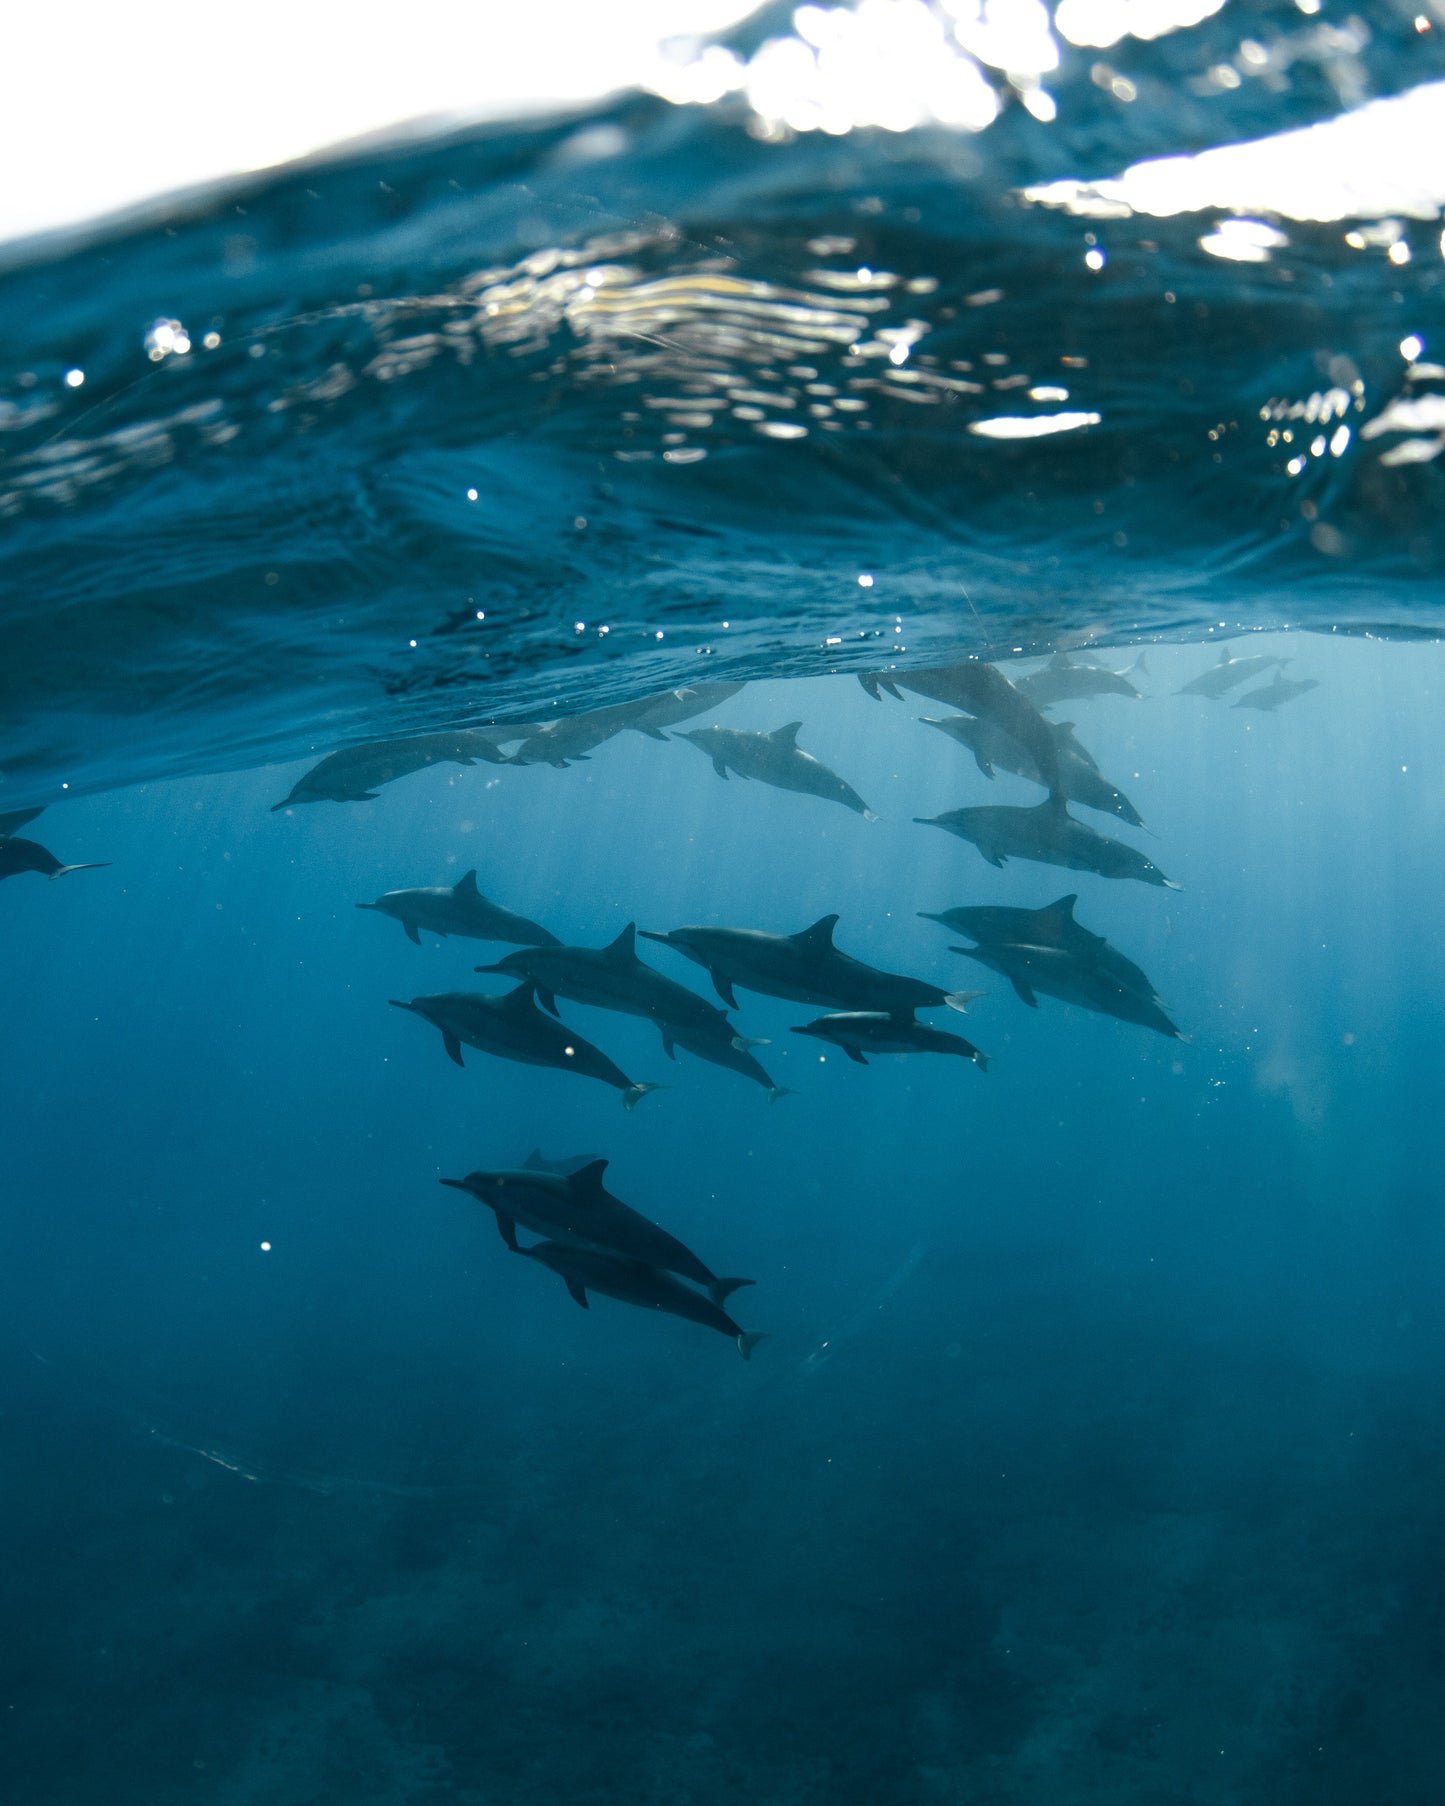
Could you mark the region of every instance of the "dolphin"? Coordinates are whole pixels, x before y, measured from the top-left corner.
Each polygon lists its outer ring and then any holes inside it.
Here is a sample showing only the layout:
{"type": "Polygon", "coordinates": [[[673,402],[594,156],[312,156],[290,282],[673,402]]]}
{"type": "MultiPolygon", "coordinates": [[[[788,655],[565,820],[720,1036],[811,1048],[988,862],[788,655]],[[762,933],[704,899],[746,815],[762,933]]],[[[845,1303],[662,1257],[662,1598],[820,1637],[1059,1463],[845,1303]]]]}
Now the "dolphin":
{"type": "Polygon", "coordinates": [[[770,1104],[791,1093],[790,1088],[777,1086],[752,1053],[752,1049],[769,1044],[766,1038],[758,1039],[732,1034],[730,1023],[726,1034],[720,1034],[695,1024],[678,1024],[659,1022],[664,1049],[669,1058],[675,1059],[675,1047],[680,1046],[702,1059],[750,1079],[767,1090],[770,1104]]]}
{"type": "Polygon", "coordinates": [[[953,908],[940,913],[919,912],[922,919],[931,920],[987,946],[1059,949],[1087,962],[1117,985],[1151,998],[1154,990],[1144,972],[1102,937],[1082,927],[1073,916],[1077,893],[1064,896],[1044,908],[1034,910],[996,906],[953,908]]]}
{"type": "Polygon", "coordinates": [[[0,839],[0,880],[26,872],[36,872],[53,880],[83,869],[102,869],[112,862],[87,862],[63,864],[46,848],[34,841],[12,834],[0,839]]]}
{"type": "Polygon", "coordinates": [[[393,1006],[420,1015],[440,1030],[448,1056],[462,1066],[462,1042],[488,1053],[522,1063],[567,1070],[598,1080],[620,1091],[624,1107],[630,1111],[643,1096],[661,1086],[633,1082],[599,1049],[536,1008],[530,981],[501,996],[472,993],[447,993],[427,995],[407,1001],[391,999],[393,1006]]]}
{"type": "MultiPolygon", "coordinates": [[[[1131,681],[1128,672],[1118,672],[1103,666],[1074,663],[1063,651],[1055,653],[1043,667],[1020,679],[1017,687],[1042,709],[1068,699],[1086,699],[1107,694],[1114,694],[1142,700],[1142,694],[1131,681]]],[[[1148,672],[1142,653],[1129,671],[1148,672]]]]}
{"type": "MultiPolygon", "coordinates": [[[[1132,826],[1145,826],[1131,800],[1103,777],[1097,764],[1076,737],[1073,723],[1049,724],[1055,740],[1060,791],[1067,799],[1102,812],[1113,813],[1132,826]]],[[[936,727],[972,752],[979,771],[992,780],[996,766],[1033,782],[1047,783],[1032,755],[992,720],[962,715],[940,718],[920,717],[922,723],[936,727]]]]}
{"type": "Polygon", "coordinates": [[[714,726],[682,732],[674,737],[688,740],[711,759],[716,773],[726,780],[730,770],[745,779],[751,778],[780,789],[801,793],[836,802],[872,821],[878,819],[854,789],[818,759],[798,747],[795,740],[802,723],[795,720],[769,733],[731,729],[714,726]]]}
{"type": "Polygon", "coordinates": [[[555,1014],[558,994],[583,1004],[651,1018],[680,1026],[695,1025],[699,1031],[730,1040],[734,1032],[724,1013],[695,992],[641,961],[635,949],[636,925],[630,922],[612,942],[600,949],[554,945],[522,948],[495,963],[476,967],[478,973],[507,975],[527,979],[544,1008],[555,1014]]]}
{"type": "Polygon", "coordinates": [[[922,825],[935,825],[972,842],[990,864],[1001,867],[1007,858],[1015,857],[1092,872],[1107,878],[1130,878],[1176,890],[1183,888],[1165,877],[1151,861],[1130,845],[1103,835],[1069,815],[1065,799],[1056,795],[1031,808],[995,806],[956,809],[932,818],[913,818],[922,825]]]}
{"type": "Polygon", "coordinates": [[[1318,686],[1318,680],[1309,679],[1291,680],[1285,678],[1282,671],[1276,670],[1271,683],[1242,696],[1231,706],[1236,709],[1245,708],[1273,711],[1285,702],[1304,694],[1318,686]]]}
{"type": "Polygon", "coordinates": [[[625,731],[634,731],[656,740],[668,739],[662,730],[718,706],[745,687],[742,683],[722,681],[684,687],[532,725],[512,757],[516,763],[548,763],[562,769],[574,760],[585,760],[595,748],[625,731]]]}
{"type": "Polygon", "coordinates": [[[781,935],[758,930],[689,926],[664,933],[642,931],[644,937],[667,945],[708,969],[718,994],[731,1009],[737,1007],[733,986],[788,1000],[837,1009],[912,1010],[946,1005],[962,1011],[968,999],[917,979],[878,970],[836,950],[832,935],[839,916],[831,913],[795,935],[781,935]]]}
{"type": "MultiPolygon", "coordinates": [[[[588,1289],[625,1302],[671,1314],[717,1330],[735,1340],[745,1361],[763,1335],[744,1332],[716,1301],[697,1292],[670,1273],[646,1263],[548,1240],[517,1251],[560,1275],[577,1304],[589,1309],[588,1289]]],[[[749,1282],[725,1281],[719,1284],[732,1287],[749,1282]]]]}
{"type": "Polygon", "coordinates": [[[1146,982],[1143,990],[1119,981],[1103,962],[1092,961],[1087,952],[1077,949],[986,941],[973,949],[956,947],[951,950],[986,965],[1008,979],[1023,1003],[1036,1008],[1038,990],[1092,1011],[1150,1028],[1170,1038],[1186,1039],[1164,1012],[1160,1001],[1146,982]]]}
{"type": "Polygon", "coordinates": [[[881,689],[900,699],[901,688],[991,722],[1028,752],[1048,789],[1058,789],[1059,777],[1056,742],[1050,725],[1036,704],[993,665],[971,659],[955,666],[919,671],[860,672],[859,680],[866,692],[877,701],[881,689]]]}
{"type": "Polygon", "coordinates": [[[874,1053],[928,1052],[960,1056],[973,1061],[983,1070],[987,1070],[988,1058],[967,1039],[917,1022],[912,1011],[854,1011],[825,1015],[806,1025],[792,1028],[793,1033],[834,1043],[854,1062],[867,1065],[864,1050],[874,1053]]]}
{"type": "Polygon", "coordinates": [[[419,927],[444,938],[451,935],[516,944],[559,945],[556,937],[543,927],[490,901],[478,891],[475,870],[469,870],[452,886],[422,887],[389,891],[372,903],[358,903],[355,907],[393,917],[402,924],[410,941],[420,945],[419,927]]]}
{"type": "Polygon", "coordinates": [[[1200,695],[1211,698],[1219,698],[1235,687],[1273,667],[1281,667],[1290,662],[1288,658],[1264,655],[1253,655],[1236,659],[1231,657],[1228,646],[1220,649],[1219,662],[1188,682],[1174,693],[1180,695],[1200,695]]]}
{"type": "Polygon", "coordinates": [[[570,1175],[560,1175],[533,1168],[470,1172],[462,1179],[443,1178],[439,1183],[467,1193],[494,1211],[501,1236],[512,1251],[520,1252],[516,1231],[519,1226],[548,1239],[641,1262],[678,1275],[704,1287],[719,1307],[731,1291],[751,1281],[719,1278],[681,1242],[607,1191],[603,1181],[609,1161],[598,1158],[570,1175]]]}
{"type": "Polygon", "coordinates": [[[502,764],[511,762],[487,733],[473,729],[368,743],[346,748],[326,756],[297,781],[288,797],[272,807],[272,812],[311,802],[374,800],[380,786],[434,764],[471,765],[478,761],[502,764]]]}

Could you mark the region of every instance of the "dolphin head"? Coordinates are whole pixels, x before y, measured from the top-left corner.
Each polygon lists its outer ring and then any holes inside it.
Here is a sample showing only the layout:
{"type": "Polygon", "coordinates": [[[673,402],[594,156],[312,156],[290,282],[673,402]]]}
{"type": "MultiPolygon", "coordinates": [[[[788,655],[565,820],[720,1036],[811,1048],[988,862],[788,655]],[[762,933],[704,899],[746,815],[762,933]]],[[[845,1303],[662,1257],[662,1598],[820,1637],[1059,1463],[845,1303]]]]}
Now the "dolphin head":
{"type": "Polygon", "coordinates": [[[791,1027],[790,1032],[801,1035],[822,1040],[829,1040],[833,1038],[829,1033],[825,1025],[819,1020],[805,1025],[791,1027]]]}
{"type": "Polygon", "coordinates": [[[495,1206],[503,1202],[507,1188],[507,1175],[493,1172],[475,1171],[467,1174],[463,1179],[441,1178],[440,1183],[451,1188],[461,1190],[484,1204],[495,1206]]]}
{"type": "Polygon", "coordinates": [[[529,974],[528,955],[538,950],[523,948],[506,955],[500,961],[476,966],[473,970],[485,974],[502,974],[525,977],[529,974]]]}

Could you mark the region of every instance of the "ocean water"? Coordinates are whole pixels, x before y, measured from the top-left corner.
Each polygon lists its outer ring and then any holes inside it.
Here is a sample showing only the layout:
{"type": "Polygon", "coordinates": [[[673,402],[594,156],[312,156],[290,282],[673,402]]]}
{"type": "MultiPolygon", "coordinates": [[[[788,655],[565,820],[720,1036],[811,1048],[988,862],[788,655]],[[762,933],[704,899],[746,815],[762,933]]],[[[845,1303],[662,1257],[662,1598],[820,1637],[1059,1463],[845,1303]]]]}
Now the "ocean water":
{"type": "MultiPolygon", "coordinates": [[[[1442,542],[1430,409],[1445,345],[1437,223],[1281,222],[1258,262],[1222,260],[1202,246],[1215,217],[1088,219],[1024,202],[1022,188],[1320,118],[1438,73],[1433,36],[1373,12],[1364,44],[1278,62],[1284,84],[1214,85],[1197,74],[1235,52],[1237,9],[1061,70],[1048,129],[1015,107],[979,135],[750,131],[744,110],[629,97],[580,116],[368,148],[15,255],[0,276],[0,810],[62,862],[105,863],[46,883],[34,870],[0,886],[0,1756],[8,1795],[31,1806],[901,1801],[904,1806],[1421,1806],[1445,1777],[1445,1220],[1440,1205],[1442,542]],[[659,1091],[624,1110],[616,1089],[465,1050],[460,1071],[432,1025],[388,1006],[506,982],[475,975],[510,950],[431,934],[353,906],[476,871],[481,891],[567,942],[600,948],[631,923],[798,931],[833,913],[854,957],[976,999],[919,1013],[988,1064],[924,1053],[874,1055],[793,1034],[824,1007],[739,990],[733,1023],[786,1096],[675,1050],[654,1022],[557,998],[568,1027],[659,1091]],[[988,660],[1024,686],[1060,647],[1142,693],[1052,704],[1146,826],[1073,807],[1177,888],[1016,858],[990,865],[972,844],[918,821],[960,807],[1036,805],[1037,785],[919,724],[951,712],[910,690],[870,697],[856,675],[988,660]],[[726,1334],[592,1292],[587,1312],[443,1178],[548,1159],[604,1158],[612,1192],[680,1238],[715,1272],[754,1283],[728,1305],[764,1339],[744,1362],[726,1334]],[[349,801],[286,802],[319,760],[345,747],[490,725],[514,751],[524,725],[717,680],[742,686],[661,738],[622,731],[562,766],[439,759],[349,801]],[[956,907],[1040,908],[1072,893],[1079,922],[1143,968],[1183,1039],[1038,994],[953,951],[966,938],[919,917],[956,907]],[[678,734],[799,723],[798,743],[849,783],[869,818],[840,805],[735,774],[727,782],[678,734]],[[1237,707],[1271,670],[1215,698],[1178,692],[1225,656],[1285,660],[1277,710],[1237,707]]],[[[651,942],[645,960],[711,998],[707,972],[651,942]]],[[[1292,7],[1249,10],[1259,37],[1319,29],[1292,7]]]]}

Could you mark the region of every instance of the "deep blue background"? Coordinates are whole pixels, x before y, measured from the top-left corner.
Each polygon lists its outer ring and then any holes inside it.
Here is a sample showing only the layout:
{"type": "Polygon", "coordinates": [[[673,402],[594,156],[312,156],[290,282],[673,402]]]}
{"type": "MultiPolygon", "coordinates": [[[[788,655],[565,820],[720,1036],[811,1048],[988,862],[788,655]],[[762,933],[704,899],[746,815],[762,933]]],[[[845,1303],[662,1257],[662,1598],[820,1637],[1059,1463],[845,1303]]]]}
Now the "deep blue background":
{"type": "MultiPolygon", "coordinates": [[[[56,806],[32,830],[64,859],[113,859],[111,870],[3,885],[5,1210],[0,1219],[1,1735],[16,1799],[40,1803],[834,1800],[1419,1803],[1438,1787],[1445,1314],[1440,1304],[1441,656],[1437,648],[1298,635],[1258,641],[1321,686],[1272,717],[1171,694],[1214,650],[1153,648],[1148,700],[1070,704],[1082,737],[1153,828],[1142,843],[1183,894],[1016,863],[993,872],[970,847],[909,819],[967,802],[1035,800],[914,719],[933,705],[870,701],[850,678],[755,684],[718,714],[738,727],[804,719],[801,741],[850,779],[882,819],[715,776],[695,749],[623,736],[577,767],[420,773],[367,803],[268,813],[304,766],[146,786],[56,806]],[[395,886],[449,881],[473,865],[485,892],[581,943],[698,920],[791,930],[839,910],[839,946],[875,963],[984,992],[965,1026],[993,1064],[880,1058],[867,1071],[786,1031],[817,1012],[744,995],[739,1020],[788,1099],[681,1055],[672,1069],[649,1025],[562,1005],[633,1076],[671,1083],[628,1116],[605,1087],[468,1053],[459,1073],[432,1031],[385,1001],[470,984],[488,945],[424,940],[351,906],[395,886]],[[532,1147],[607,1155],[611,1188],[688,1240],[716,1270],[754,1276],[737,1314],[770,1336],[747,1366],[721,1337],[600,1299],[583,1315],[553,1277],[507,1256],[487,1216],[435,1178],[518,1160],[532,1147]],[[1080,919],[1145,966],[1189,1044],[1042,1001],[1033,1013],[914,912],[987,901],[1037,906],[1073,889],[1080,919]]],[[[702,972],[653,947],[647,957],[701,990],[702,972]]]]}

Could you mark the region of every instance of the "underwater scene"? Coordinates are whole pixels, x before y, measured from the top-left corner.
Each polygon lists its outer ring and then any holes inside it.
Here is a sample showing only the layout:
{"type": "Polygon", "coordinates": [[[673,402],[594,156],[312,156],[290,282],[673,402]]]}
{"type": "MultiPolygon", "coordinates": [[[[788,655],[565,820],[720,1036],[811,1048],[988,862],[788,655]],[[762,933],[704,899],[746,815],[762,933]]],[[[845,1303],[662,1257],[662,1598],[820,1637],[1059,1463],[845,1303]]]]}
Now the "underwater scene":
{"type": "Polygon", "coordinates": [[[1445,649],[1445,252],[1428,170],[1412,203],[1355,163],[1349,205],[1160,201],[1138,170],[1290,136],[1400,98],[1445,121],[1445,14],[1291,3],[777,5],[669,51],[671,80],[574,111],[398,137],[184,194],[96,228],[0,247],[0,1196],[0,1774],[23,1806],[713,1806],[975,1806],[1424,1806],[1445,1796],[1445,1214],[1441,1208],[1445,649]],[[860,115],[837,71],[877,63],[894,99],[860,115]],[[907,44],[930,72],[913,115],[897,113],[907,44]]]}

